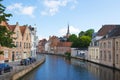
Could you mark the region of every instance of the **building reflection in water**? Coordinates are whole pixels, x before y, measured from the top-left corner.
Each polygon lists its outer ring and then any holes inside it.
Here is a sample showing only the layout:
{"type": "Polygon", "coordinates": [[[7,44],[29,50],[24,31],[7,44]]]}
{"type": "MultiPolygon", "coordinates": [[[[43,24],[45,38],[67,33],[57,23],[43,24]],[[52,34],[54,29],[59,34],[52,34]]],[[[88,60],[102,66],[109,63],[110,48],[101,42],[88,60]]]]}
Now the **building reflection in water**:
{"type": "Polygon", "coordinates": [[[89,71],[92,75],[97,76],[95,77],[99,80],[120,80],[120,71],[118,70],[113,69],[106,67],[102,66],[92,63],[84,61],[80,61],[75,59],[71,59],[71,64],[76,65],[78,65],[82,68],[88,70],[88,73],[89,71]]]}

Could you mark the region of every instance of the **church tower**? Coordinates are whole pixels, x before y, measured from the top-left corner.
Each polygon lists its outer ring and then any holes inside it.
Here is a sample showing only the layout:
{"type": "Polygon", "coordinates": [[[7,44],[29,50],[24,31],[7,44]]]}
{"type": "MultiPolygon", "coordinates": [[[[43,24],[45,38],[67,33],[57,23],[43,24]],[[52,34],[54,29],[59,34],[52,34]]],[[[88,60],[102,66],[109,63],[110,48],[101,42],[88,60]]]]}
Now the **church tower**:
{"type": "Polygon", "coordinates": [[[69,38],[70,34],[69,25],[68,23],[68,29],[67,30],[66,37],[69,38]]]}

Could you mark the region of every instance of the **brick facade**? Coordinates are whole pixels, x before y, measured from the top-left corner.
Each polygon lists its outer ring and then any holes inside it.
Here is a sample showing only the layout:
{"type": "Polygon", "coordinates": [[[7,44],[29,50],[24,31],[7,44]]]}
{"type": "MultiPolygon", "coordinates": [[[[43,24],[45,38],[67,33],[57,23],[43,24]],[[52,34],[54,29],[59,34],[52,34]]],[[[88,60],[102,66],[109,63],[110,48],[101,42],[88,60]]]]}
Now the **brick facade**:
{"type": "Polygon", "coordinates": [[[22,59],[25,58],[29,57],[30,55],[31,40],[29,28],[26,26],[19,26],[19,25],[17,22],[16,25],[9,25],[6,23],[2,23],[3,26],[4,24],[7,28],[7,29],[12,31],[15,33],[11,36],[15,38],[17,38],[13,40],[15,45],[17,46],[13,48],[0,47],[0,50],[3,51],[4,51],[4,55],[0,55],[0,62],[10,61],[8,62],[13,61],[17,61],[22,59]]]}

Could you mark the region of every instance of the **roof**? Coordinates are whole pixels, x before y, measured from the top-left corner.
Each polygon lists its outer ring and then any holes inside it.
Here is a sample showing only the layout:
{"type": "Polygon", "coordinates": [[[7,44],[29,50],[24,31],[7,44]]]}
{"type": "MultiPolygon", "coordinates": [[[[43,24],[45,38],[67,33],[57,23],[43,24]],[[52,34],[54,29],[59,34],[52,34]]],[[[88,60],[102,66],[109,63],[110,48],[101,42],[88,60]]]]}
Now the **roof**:
{"type": "Polygon", "coordinates": [[[58,42],[57,47],[71,47],[72,43],[73,42],[58,42]]]}
{"type": "Polygon", "coordinates": [[[106,37],[107,37],[107,38],[120,36],[120,27],[118,27],[114,28],[111,32],[108,33],[106,37]]]}
{"type": "Polygon", "coordinates": [[[9,25],[8,28],[13,31],[14,31],[14,30],[16,26],[17,25],[9,25]]]}
{"type": "Polygon", "coordinates": [[[2,21],[0,24],[1,25],[8,26],[9,24],[8,25],[7,21],[2,21]]]}
{"type": "Polygon", "coordinates": [[[20,30],[23,37],[24,34],[26,29],[26,26],[20,26],[20,30]]]}
{"type": "Polygon", "coordinates": [[[97,36],[104,36],[105,35],[113,29],[119,26],[120,26],[120,25],[103,25],[101,29],[98,31],[97,36]]]}
{"type": "Polygon", "coordinates": [[[0,25],[4,26],[8,29],[9,29],[8,25],[9,25],[6,21],[2,21],[0,24],[0,25]]]}

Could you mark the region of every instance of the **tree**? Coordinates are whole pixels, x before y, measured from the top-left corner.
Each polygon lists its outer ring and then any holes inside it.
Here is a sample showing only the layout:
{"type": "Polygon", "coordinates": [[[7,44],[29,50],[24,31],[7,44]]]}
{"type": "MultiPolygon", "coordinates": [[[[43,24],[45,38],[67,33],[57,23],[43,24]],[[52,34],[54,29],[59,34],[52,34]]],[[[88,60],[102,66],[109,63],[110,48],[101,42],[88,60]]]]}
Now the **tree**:
{"type": "Polygon", "coordinates": [[[73,34],[71,35],[70,35],[68,40],[71,42],[73,42],[71,47],[77,47],[79,45],[77,44],[78,40],[77,35],[73,34]]]}
{"type": "Polygon", "coordinates": [[[83,36],[84,34],[85,36],[85,32],[83,31],[82,31],[79,33],[79,37],[83,36]]]}
{"type": "Polygon", "coordinates": [[[92,38],[92,34],[94,33],[94,29],[90,29],[85,32],[85,36],[88,36],[92,38]]]}
{"type": "MultiPolygon", "coordinates": [[[[14,33],[7,29],[6,26],[1,25],[2,21],[6,22],[6,21],[10,20],[7,18],[13,15],[11,14],[6,14],[5,11],[5,7],[1,4],[2,0],[0,0],[0,46],[11,48],[16,46],[13,44],[13,39],[15,39],[11,37],[12,33],[13,35],[14,33]]],[[[0,53],[2,53],[1,50],[0,53]]]]}
{"type": "Polygon", "coordinates": [[[81,36],[83,37],[79,37],[79,43],[80,41],[79,46],[81,48],[87,48],[89,45],[91,41],[91,38],[88,36],[81,36]]]}

